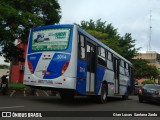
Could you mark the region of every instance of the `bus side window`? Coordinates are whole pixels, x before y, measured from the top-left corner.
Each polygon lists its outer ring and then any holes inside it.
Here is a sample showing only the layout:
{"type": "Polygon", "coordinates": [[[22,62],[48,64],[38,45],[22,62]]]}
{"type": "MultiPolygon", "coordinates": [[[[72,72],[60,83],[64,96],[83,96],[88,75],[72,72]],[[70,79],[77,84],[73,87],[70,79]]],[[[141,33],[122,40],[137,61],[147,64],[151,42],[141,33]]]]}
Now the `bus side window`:
{"type": "Polygon", "coordinates": [[[128,63],[125,63],[125,75],[128,76],[129,76],[129,68],[128,63]]]}
{"type": "Polygon", "coordinates": [[[106,57],[105,49],[101,47],[98,47],[98,64],[99,64],[105,67],[107,66],[106,57]]]}
{"type": "Polygon", "coordinates": [[[86,55],[85,54],[85,40],[83,35],[81,33],[79,36],[78,51],[79,58],[85,59],[86,55]]]}
{"type": "Polygon", "coordinates": [[[112,55],[109,51],[108,54],[107,59],[111,61],[113,60],[112,55]]]}
{"type": "Polygon", "coordinates": [[[120,73],[124,75],[125,75],[125,70],[124,61],[122,59],[120,62],[120,73]]]}
{"type": "Polygon", "coordinates": [[[113,70],[113,57],[111,52],[107,51],[107,68],[111,70],[113,70]]]}

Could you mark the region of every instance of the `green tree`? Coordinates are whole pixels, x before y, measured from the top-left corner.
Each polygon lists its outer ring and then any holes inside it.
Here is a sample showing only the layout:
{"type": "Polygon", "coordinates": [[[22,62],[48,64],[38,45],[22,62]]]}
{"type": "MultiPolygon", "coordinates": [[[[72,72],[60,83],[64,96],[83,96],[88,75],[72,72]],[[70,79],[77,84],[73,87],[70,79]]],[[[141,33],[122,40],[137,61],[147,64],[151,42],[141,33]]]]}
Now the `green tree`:
{"type": "Polygon", "coordinates": [[[57,0],[29,0],[31,1],[25,0],[0,0],[0,45],[2,48],[1,52],[0,50],[0,55],[3,55],[6,59],[7,60],[13,60],[13,58],[21,58],[23,51],[23,50],[17,48],[14,44],[15,39],[21,38],[22,42],[27,43],[29,33],[29,29],[38,26],[50,24],[59,23],[61,17],[60,13],[61,13],[59,4],[58,4],[57,0]]]}
{"type": "Polygon", "coordinates": [[[9,69],[9,66],[7,65],[0,65],[0,69],[9,69]]]}
{"type": "Polygon", "coordinates": [[[143,86],[145,84],[154,84],[155,82],[156,81],[149,79],[151,80],[146,80],[142,82],[143,86]]]}
{"type": "Polygon", "coordinates": [[[84,29],[96,38],[111,48],[115,51],[122,55],[124,57],[129,60],[133,60],[132,59],[135,55],[138,52],[139,48],[135,48],[135,40],[133,39],[132,38],[130,33],[126,33],[125,35],[121,37],[119,33],[117,31],[112,25],[113,24],[107,24],[106,26],[106,21],[104,22],[101,21],[101,19],[98,19],[96,22],[92,20],[88,21],[82,21],[80,25],[79,26],[84,29]]]}
{"type": "Polygon", "coordinates": [[[158,77],[159,73],[156,67],[157,66],[149,65],[148,72],[148,78],[152,79],[153,80],[154,80],[158,77]]]}
{"type": "Polygon", "coordinates": [[[149,62],[145,60],[141,59],[135,59],[133,62],[134,68],[135,70],[134,75],[136,79],[146,78],[153,79],[154,80],[158,77],[159,73],[156,67],[152,65],[149,65],[149,62]]]}
{"type": "Polygon", "coordinates": [[[121,46],[120,54],[122,54],[124,58],[128,59],[128,60],[132,61],[132,59],[135,55],[136,57],[136,54],[140,48],[135,48],[135,41],[137,40],[132,39],[131,34],[129,33],[127,33],[119,39],[119,46],[121,46]]]}
{"type": "Polygon", "coordinates": [[[140,59],[136,59],[133,61],[134,71],[135,69],[134,73],[134,77],[137,79],[145,78],[147,76],[148,62],[146,60],[140,59]]]}

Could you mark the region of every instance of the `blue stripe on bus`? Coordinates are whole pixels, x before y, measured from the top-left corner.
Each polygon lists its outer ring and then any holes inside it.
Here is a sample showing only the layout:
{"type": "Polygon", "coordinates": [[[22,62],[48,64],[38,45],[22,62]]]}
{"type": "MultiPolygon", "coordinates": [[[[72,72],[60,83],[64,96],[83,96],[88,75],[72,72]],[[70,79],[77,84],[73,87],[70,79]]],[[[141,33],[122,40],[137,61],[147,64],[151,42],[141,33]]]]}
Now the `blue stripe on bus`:
{"type": "Polygon", "coordinates": [[[96,73],[97,71],[96,78],[96,94],[98,95],[101,85],[101,83],[102,83],[105,72],[105,69],[103,67],[97,66],[96,73]]]}
{"type": "Polygon", "coordinates": [[[55,53],[47,69],[48,72],[50,72],[50,74],[45,74],[43,78],[44,79],[53,79],[58,77],[62,75],[61,72],[62,72],[62,68],[66,62],[70,61],[70,54],[59,53],[55,53]]]}
{"type": "Polygon", "coordinates": [[[87,64],[85,60],[80,60],[79,58],[77,65],[78,65],[77,68],[77,75],[76,86],[76,90],[80,93],[85,95],[86,93],[86,85],[87,71],[87,64]]]}

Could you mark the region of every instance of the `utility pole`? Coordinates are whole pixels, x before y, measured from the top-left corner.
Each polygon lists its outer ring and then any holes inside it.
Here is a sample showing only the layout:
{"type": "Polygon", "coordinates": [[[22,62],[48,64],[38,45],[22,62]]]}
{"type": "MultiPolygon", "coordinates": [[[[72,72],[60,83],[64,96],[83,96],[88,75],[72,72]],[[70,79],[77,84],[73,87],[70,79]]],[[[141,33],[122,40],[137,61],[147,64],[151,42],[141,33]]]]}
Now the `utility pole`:
{"type": "Polygon", "coordinates": [[[152,11],[150,9],[150,20],[149,33],[149,43],[148,52],[151,52],[152,48],[151,50],[151,46],[152,34],[152,27],[151,23],[152,17],[151,13],[152,11]]]}

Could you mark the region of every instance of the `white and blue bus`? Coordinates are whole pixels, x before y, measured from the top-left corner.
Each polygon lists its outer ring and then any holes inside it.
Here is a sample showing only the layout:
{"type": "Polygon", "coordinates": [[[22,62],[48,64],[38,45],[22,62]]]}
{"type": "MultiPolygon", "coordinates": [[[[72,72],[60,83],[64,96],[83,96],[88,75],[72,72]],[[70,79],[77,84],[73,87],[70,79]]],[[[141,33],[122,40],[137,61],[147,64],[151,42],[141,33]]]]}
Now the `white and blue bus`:
{"type": "Polygon", "coordinates": [[[50,89],[54,91],[59,91],[61,98],[70,98],[76,95],[97,96],[97,97],[101,103],[105,103],[108,96],[122,96],[122,98],[126,99],[130,90],[131,86],[133,82],[132,73],[131,66],[132,68],[132,63],[127,60],[117,53],[86,32],[76,25],[70,25],[55,25],[43,26],[31,29],[28,42],[28,48],[26,58],[25,67],[24,84],[37,89],[50,89]]]}

